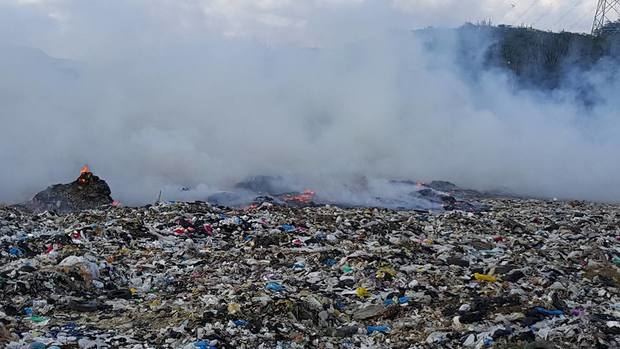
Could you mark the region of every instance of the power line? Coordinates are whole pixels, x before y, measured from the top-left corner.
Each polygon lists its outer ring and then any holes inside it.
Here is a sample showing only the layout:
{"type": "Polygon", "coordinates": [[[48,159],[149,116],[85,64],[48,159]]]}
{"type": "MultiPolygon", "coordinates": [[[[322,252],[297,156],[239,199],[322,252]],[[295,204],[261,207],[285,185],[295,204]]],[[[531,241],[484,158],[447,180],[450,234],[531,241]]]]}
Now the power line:
{"type": "MultiPolygon", "coordinates": [[[[561,14],[553,23],[550,28],[556,27],[559,23],[560,24],[579,7],[583,5],[583,0],[576,0],[570,7],[563,12],[561,14]]],[[[535,7],[540,4],[540,0],[533,0],[521,15],[519,15],[517,20],[515,21],[515,25],[520,25],[523,19],[527,17],[535,7]]],[[[572,30],[576,26],[582,23],[586,17],[590,15],[590,12],[585,12],[569,25],[564,27],[568,30],[572,30]]],[[[531,22],[531,26],[535,26],[542,20],[550,14],[546,11],[542,11],[542,13],[531,22]]],[[[599,0],[599,2],[603,2],[608,1],[616,4],[620,2],[620,0],[599,0]]],[[[618,7],[617,9],[616,6],[610,6],[612,10],[618,11],[618,7]]]]}
{"type": "Polygon", "coordinates": [[[585,19],[590,17],[591,14],[587,12],[586,12],[575,21],[568,25],[566,29],[568,31],[573,31],[573,30],[577,25],[582,24],[585,19]]]}
{"type": "Polygon", "coordinates": [[[543,18],[548,14],[545,12],[543,12],[536,20],[532,22],[532,26],[534,26],[543,18]]]}
{"type": "Polygon", "coordinates": [[[566,30],[571,31],[573,31],[577,25],[582,24],[583,22],[586,18],[590,18],[592,11],[596,9],[588,9],[590,10],[586,11],[574,21],[569,25],[567,26],[566,30]]]}
{"type": "Polygon", "coordinates": [[[583,0],[577,0],[573,5],[572,7],[571,7],[560,16],[558,20],[551,25],[551,27],[554,27],[561,22],[573,11],[580,5],[582,4],[583,0]]]}
{"type": "Polygon", "coordinates": [[[534,0],[531,4],[519,17],[516,21],[515,23],[518,25],[521,21],[529,12],[531,10],[536,6],[539,1],[540,0],[534,0]]]}

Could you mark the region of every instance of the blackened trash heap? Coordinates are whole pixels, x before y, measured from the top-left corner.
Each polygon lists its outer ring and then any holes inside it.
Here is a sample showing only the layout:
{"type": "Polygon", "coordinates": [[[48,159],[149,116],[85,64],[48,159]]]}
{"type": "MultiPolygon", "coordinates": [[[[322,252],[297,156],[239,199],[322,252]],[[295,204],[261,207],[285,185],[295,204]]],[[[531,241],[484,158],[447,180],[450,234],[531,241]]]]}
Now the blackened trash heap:
{"type": "Polygon", "coordinates": [[[37,212],[50,211],[55,211],[63,213],[82,210],[91,209],[112,204],[111,190],[107,183],[91,172],[88,166],[84,166],[81,171],[79,177],[71,183],[67,184],[58,184],[51,186],[35,195],[31,201],[22,205],[23,208],[37,212]]]}
{"type": "Polygon", "coordinates": [[[452,211],[428,212],[362,208],[314,207],[286,207],[267,202],[244,209],[230,209],[202,203],[165,203],[137,208],[108,207],[59,215],[49,212],[36,214],[10,207],[0,208],[0,347],[9,348],[497,348],[620,348],[620,209],[615,205],[572,202],[481,198],[487,209],[479,212],[452,211]]]}

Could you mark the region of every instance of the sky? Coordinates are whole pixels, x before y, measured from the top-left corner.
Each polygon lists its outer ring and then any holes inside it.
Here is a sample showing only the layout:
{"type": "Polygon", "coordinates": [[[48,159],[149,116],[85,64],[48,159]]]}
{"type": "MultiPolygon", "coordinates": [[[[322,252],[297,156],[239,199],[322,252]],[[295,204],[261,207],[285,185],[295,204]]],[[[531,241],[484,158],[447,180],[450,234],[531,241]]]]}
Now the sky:
{"type": "Polygon", "coordinates": [[[136,30],[138,25],[145,36],[160,31],[170,38],[177,34],[192,35],[199,33],[221,34],[231,37],[249,37],[270,42],[292,42],[316,46],[321,39],[316,29],[326,21],[347,23],[347,13],[354,14],[369,8],[375,9],[366,15],[357,17],[358,21],[376,21],[389,16],[394,27],[417,29],[429,26],[458,26],[466,22],[490,21],[497,24],[525,25],[547,30],[560,31],[590,32],[597,0],[315,0],[150,0],[107,1],[95,0],[86,2],[77,0],[0,0],[0,41],[26,43],[56,55],[75,57],[88,48],[86,37],[93,38],[92,42],[102,43],[98,39],[116,40],[115,35],[128,35],[127,39],[156,40],[152,37],[144,37],[136,30]]]}
{"type": "MultiPolygon", "coordinates": [[[[575,76],[573,85],[549,94],[517,90],[506,72],[482,72],[475,81],[459,70],[460,56],[448,39],[445,52],[431,53],[412,34],[412,29],[431,27],[457,27],[467,21],[533,25],[543,29],[589,31],[594,1],[409,0],[0,0],[0,164],[0,202],[25,201],[49,184],[72,181],[85,162],[111,185],[114,197],[128,204],[151,202],[162,188],[217,188],[257,174],[306,176],[323,189],[360,175],[385,178],[453,181],[462,186],[485,190],[500,188],[529,195],[620,201],[620,163],[614,160],[620,151],[620,105],[614,93],[620,86],[608,66],[575,76]],[[579,89],[586,85],[600,101],[586,111],[576,100],[579,89]]],[[[480,52],[484,52],[485,38],[479,37],[480,52]]],[[[197,189],[195,199],[204,193],[197,189]]]]}

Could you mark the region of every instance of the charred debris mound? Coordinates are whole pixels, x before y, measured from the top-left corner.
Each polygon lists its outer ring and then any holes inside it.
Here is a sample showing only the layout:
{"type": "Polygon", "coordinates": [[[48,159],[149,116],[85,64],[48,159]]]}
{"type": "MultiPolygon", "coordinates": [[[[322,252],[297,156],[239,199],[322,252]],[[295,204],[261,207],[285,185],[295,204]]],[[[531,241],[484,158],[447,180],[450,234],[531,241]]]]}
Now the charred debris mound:
{"type": "Polygon", "coordinates": [[[111,196],[111,189],[105,181],[92,173],[87,167],[84,167],[75,181],[67,184],[55,184],[36,194],[32,200],[19,206],[25,209],[36,212],[53,211],[60,213],[65,213],[98,208],[106,205],[110,205],[114,202],[111,196]]]}

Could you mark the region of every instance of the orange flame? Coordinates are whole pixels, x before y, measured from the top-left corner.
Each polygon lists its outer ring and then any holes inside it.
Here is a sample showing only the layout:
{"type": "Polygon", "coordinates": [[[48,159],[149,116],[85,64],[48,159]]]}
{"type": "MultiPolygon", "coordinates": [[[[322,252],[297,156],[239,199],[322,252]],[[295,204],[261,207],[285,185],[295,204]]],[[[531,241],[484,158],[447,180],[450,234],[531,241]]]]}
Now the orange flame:
{"type": "Polygon", "coordinates": [[[91,172],[89,167],[88,165],[84,165],[81,169],[80,171],[80,175],[87,173],[90,173],[91,172]]]}
{"type": "Polygon", "coordinates": [[[313,191],[309,190],[305,190],[300,194],[295,195],[289,194],[284,196],[283,199],[288,202],[289,201],[295,202],[303,204],[308,204],[312,202],[316,193],[313,191]]]}

